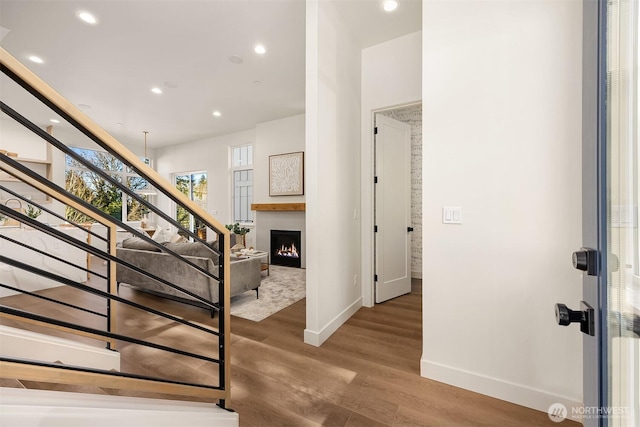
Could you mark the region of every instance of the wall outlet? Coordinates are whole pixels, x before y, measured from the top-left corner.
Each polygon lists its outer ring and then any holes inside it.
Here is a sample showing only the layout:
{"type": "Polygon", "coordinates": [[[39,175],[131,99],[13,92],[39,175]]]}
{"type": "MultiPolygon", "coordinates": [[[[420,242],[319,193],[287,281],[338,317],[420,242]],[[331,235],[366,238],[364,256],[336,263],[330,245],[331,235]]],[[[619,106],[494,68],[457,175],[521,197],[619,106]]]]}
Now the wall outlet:
{"type": "Polygon", "coordinates": [[[353,279],[353,286],[356,287],[357,287],[358,279],[358,275],[356,274],[354,274],[353,279]]]}

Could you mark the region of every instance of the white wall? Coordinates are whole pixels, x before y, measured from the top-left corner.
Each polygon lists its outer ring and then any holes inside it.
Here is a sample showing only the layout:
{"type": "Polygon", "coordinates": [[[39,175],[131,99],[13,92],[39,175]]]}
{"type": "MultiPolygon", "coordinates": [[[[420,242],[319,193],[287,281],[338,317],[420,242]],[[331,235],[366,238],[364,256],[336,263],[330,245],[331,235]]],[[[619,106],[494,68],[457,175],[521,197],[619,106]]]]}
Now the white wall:
{"type": "MultiPolygon", "coordinates": [[[[155,169],[165,178],[171,182],[173,174],[196,171],[206,171],[208,180],[208,202],[207,211],[222,223],[227,224],[231,223],[231,185],[229,169],[229,147],[239,145],[255,143],[255,130],[249,130],[212,138],[207,138],[189,143],[180,144],[156,149],[155,169]]],[[[159,195],[157,205],[165,212],[171,213],[175,207],[168,199],[159,195]]],[[[247,245],[255,243],[251,232],[247,236],[247,245]]]]}
{"type": "Polygon", "coordinates": [[[26,158],[46,160],[47,156],[47,143],[42,139],[12,119],[3,114],[0,118],[0,148],[8,151],[17,153],[19,157],[26,158]]]}
{"type": "Polygon", "coordinates": [[[354,275],[359,275],[361,262],[359,209],[360,205],[360,72],[361,50],[356,44],[352,35],[336,13],[334,4],[328,1],[308,0],[306,15],[306,172],[307,289],[307,317],[304,342],[319,346],[361,306],[361,287],[358,279],[354,282],[354,275]]]}
{"type": "Polygon", "coordinates": [[[373,138],[373,111],[420,101],[422,97],[422,62],[422,32],[416,32],[411,34],[362,50],[362,94],[361,117],[361,151],[362,219],[361,223],[362,235],[362,286],[363,305],[370,307],[374,305],[373,294],[373,222],[374,214],[373,191],[374,161],[373,138]]]}
{"type": "Polygon", "coordinates": [[[256,143],[254,149],[254,203],[292,203],[305,202],[305,195],[269,197],[269,156],[301,151],[305,151],[305,114],[294,116],[272,121],[256,124],[256,143]]]}
{"type": "Polygon", "coordinates": [[[581,72],[582,14],[580,1],[533,1],[521,2],[467,1],[423,1],[423,278],[423,376],[544,411],[554,402],[577,405],[582,401],[582,336],[576,327],[562,328],[555,324],[554,305],[557,301],[578,307],[581,295],[581,274],[571,268],[570,255],[581,244],[581,72]],[[442,225],[442,206],[462,206],[462,225],[442,225]]]}

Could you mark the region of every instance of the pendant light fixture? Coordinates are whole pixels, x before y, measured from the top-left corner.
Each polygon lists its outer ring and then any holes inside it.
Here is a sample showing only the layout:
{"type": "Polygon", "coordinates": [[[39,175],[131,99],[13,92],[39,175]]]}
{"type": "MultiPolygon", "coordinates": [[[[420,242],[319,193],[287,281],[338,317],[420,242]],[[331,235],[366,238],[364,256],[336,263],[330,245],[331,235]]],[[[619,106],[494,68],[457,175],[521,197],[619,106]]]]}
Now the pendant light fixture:
{"type": "MultiPolygon", "coordinates": [[[[136,190],[137,195],[150,196],[155,196],[157,193],[154,188],[149,185],[149,187],[147,188],[136,190]]],[[[145,130],[144,132],[143,130],[144,138],[144,155],[145,163],[147,159],[148,161],[147,152],[147,136],[149,132],[145,130]]]]}

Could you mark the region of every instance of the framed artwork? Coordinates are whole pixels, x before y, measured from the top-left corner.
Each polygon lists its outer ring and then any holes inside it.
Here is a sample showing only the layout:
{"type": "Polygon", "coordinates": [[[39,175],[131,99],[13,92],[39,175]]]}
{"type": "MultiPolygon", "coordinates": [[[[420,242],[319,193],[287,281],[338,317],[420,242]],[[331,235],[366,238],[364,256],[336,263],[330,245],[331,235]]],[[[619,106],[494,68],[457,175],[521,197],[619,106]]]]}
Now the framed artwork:
{"type": "Polygon", "coordinates": [[[296,152],[269,156],[269,196],[304,195],[304,152],[296,152]]]}

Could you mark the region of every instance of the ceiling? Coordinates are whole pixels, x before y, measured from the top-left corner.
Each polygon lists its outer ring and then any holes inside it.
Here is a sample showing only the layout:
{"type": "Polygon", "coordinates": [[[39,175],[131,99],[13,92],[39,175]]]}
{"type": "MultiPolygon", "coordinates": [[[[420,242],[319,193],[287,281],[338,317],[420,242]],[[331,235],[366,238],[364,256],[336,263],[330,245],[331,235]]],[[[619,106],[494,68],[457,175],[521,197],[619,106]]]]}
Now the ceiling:
{"type": "MultiPolygon", "coordinates": [[[[148,141],[150,148],[187,142],[253,128],[258,123],[305,113],[305,0],[220,0],[120,1],[112,0],[58,1],[0,0],[1,46],[14,56],[106,130],[126,145],[142,145],[143,131],[149,131],[148,141]],[[90,11],[97,19],[97,24],[90,25],[77,18],[78,11],[90,11]],[[258,42],[268,49],[262,56],[253,51],[258,42]],[[44,62],[39,65],[28,60],[31,55],[40,56],[44,62]],[[230,61],[231,55],[243,58],[240,64],[230,61]],[[162,94],[151,93],[153,87],[161,88],[162,94]],[[220,117],[212,116],[214,111],[220,111],[220,117]]],[[[419,30],[421,26],[421,0],[400,0],[400,7],[392,14],[382,12],[379,0],[336,0],[336,9],[350,27],[363,48],[419,30]]],[[[28,108],[32,121],[46,127],[53,116],[50,112],[14,98],[17,91],[4,78],[0,87],[3,101],[17,110],[28,108]]]]}

